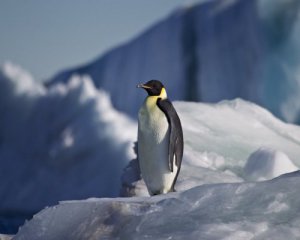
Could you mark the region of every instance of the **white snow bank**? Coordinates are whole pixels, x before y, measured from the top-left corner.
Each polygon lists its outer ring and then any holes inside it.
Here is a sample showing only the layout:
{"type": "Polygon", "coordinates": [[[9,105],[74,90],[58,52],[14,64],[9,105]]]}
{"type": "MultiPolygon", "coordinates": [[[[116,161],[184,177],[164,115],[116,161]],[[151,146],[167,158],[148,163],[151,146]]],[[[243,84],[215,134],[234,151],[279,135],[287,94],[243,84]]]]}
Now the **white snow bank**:
{"type": "Polygon", "coordinates": [[[300,222],[300,194],[298,190],[300,182],[300,173],[290,177],[280,178],[269,181],[253,183],[217,184],[199,186],[184,192],[162,195],[155,197],[144,197],[101,199],[92,199],[84,201],[62,202],[60,205],[45,209],[22,227],[14,239],[19,240],[28,239],[35,240],[70,239],[74,240],[79,239],[171,239],[242,240],[265,239],[280,240],[284,239],[295,240],[300,238],[299,226],[300,222]]]}
{"type": "Polygon", "coordinates": [[[118,196],[120,188],[120,179],[123,168],[134,155],[132,149],[137,130],[136,123],[123,114],[116,111],[111,105],[109,96],[104,92],[95,88],[92,81],[89,77],[74,76],[65,84],[57,84],[46,90],[41,83],[37,82],[19,67],[9,64],[2,67],[0,71],[0,177],[1,184],[0,193],[0,229],[6,229],[7,221],[11,221],[12,217],[30,218],[32,214],[47,206],[55,204],[60,200],[73,199],[84,199],[88,197],[109,197],[118,196]]]}
{"type": "MultiPolygon", "coordinates": [[[[215,183],[241,182],[243,181],[269,179],[275,177],[281,174],[297,170],[300,165],[299,157],[300,151],[300,127],[293,125],[284,123],[276,118],[268,111],[254,104],[240,99],[230,101],[224,101],[217,104],[209,104],[186,102],[175,102],[175,106],[178,111],[183,126],[185,147],[184,152],[183,163],[176,187],[179,192],[202,184],[215,183]],[[252,156],[251,162],[261,161],[260,167],[267,165],[268,167],[264,171],[250,166],[244,172],[244,168],[250,155],[252,156]],[[270,151],[265,155],[251,154],[261,148],[270,149],[274,149],[275,155],[270,151]],[[254,171],[260,173],[259,176],[252,176],[254,171]],[[286,154],[286,158],[282,157],[286,154]]],[[[125,196],[147,196],[148,194],[144,183],[136,177],[132,180],[132,175],[138,176],[137,172],[136,164],[132,164],[125,172],[123,176],[123,189],[122,194],[125,196]]]]}
{"type": "MultiPolygon", "coordinates": [[[[82,199],[90,197],[114,197],[119,195],[122,170],[129,160],[135,158],[132,148],[136,138],[137,128],[136,123],[114,109],[107,94],[95,88],[90,78],[83,76],[74,76],[66,83],[57,84],[47,89],[32,79],[23,87],[18,86],[23,79],[16,80],[13,76],[28,76],[21,73],[12,76],[5,71],[1,71],[0,86],[0,178],[1,182],[0,195],[0,211],[5,214],[0,216],[0,229],[10,225],[10,217],[12,215],[19,219],[30,218],[33,213],[47,206],[56,204],[59,200],[82,199]]],[[[244,171],[244,167],[250,154],[262,147],[284,152],[296,167],[300,167],[300,128],[280,121],[264,109],[252,103],[238,99],[233,101],[225,101],[218,104],[209,104],[185,102],[175,102],[175,106],[181,118],[184,132],[185,150],[182,168],[176,187],[179,192],[204,184],[241,182],[248,179],[244,171]]],[[[133,163],[125,172],[122,178],[124,186],[132,184],[131,195],[143,196],[148,195],[143,182],[139,180],[133,163]]],[[[283,165],[283,174],[292,169],[283,165]]],[[[9,72],[22,71],[17,68],[9,72]]],[[[266,179],[270,176],[260,176],[266,179]]]]}
{"type": "MultiPolygon", "coordinates": [[[[258,105],[239,99],[231,101],[223,101],[217,104],[189,103],[188,104],[181,102],[175,103],[183,123],[185,140],[186,145],[185,152],[189,155],[193,153],[213,152],[215,156],[222,156],[226,161],[218,159],[212,162],[208,161],[201,163],[203,167],[209,167],[212,169],[218,169],[222,168],[231,170],[237,173],[235,168],[243,168],[249,155],[261,147],[267,147],[285,152],[292,161],[298,166],[300,166],[299,152],[300,140],[300,129],[298,126],[284,123],[275,117],[268,111],[258,105]]],[[[193,157],[187,160],[191,163],[196,159],[193,157]]]]}
{"type": "Polygon", "coordinates": [[[244,169],[245,175],[248,180],[255,181],[259,181],[264,180],[271,179],[280,175],[298,170],[298,169],[289,158],[285,153],[276,150],[264,148],[260,148],[260,149],[251,154],[248,159],[244,169]]]}
{"type": "MultiPolygon", "coordinates": [[[[250,155],[261,148],[273,149],[285,153],[291,161],[293,165],[300,166],[299,153],[300,155],[300,127],[295,125],[285,123],[273,116],[270,112],[259,106],[250,102],[239,99],[231,101],[223,101],[217,104],[191,103],[187,104],[180,102],[176,103],[176,107],[181,117],[184,127],[185,145],[185,150],[186,160],[189,164],[236,175],[247,181],[247,176],[244,175],[244,167],[250,155]]],[[[293,168],[285,167],[286,173],[293,168]]],[[[286,163],[289,166],[288,160],[280,166],[284,167],[286,163]]]]}
{"type": "Polygon", "coordinates": [[[43,86],[36,81],[34,79],[32,75],[21,67],[10,62],[5,62],[2,66],[0,74],[1,74],[1,78],[5,77],[10,79],[10,82],[6,82],[6,84],[10,86],[14,90],[16,95],[21,95],[22,93],[28,95],[40,95],[45,92],[45,90],[43,86]]]}
{"type": "MultiPolygon", "coordinates": [[[[121,171],[126,164],[133,156],[131,139],[136,137],[136,125],[124,115],[117,112],[112,108],[108,95],[101,91],[96,90],[91,80],[87,77],[74,76],[67,85],[57,85],[51,88],[47,93],[36,100],[35,107],[30,115],[25,119],[24,128],[19,130],[15,137],[23,140],[19,148],[26,148],[26,154],[15,145],[17,139],[10,142],[4,141],[7,145],[0,153],[1,161],[10,161],[2,164],[7,167],[2,169],[2,176],[6,181],[9,191],[0,193],[3,197],[1,203],[2,208],[20,208],[37,209],[63,199],[85,198],[89,196],[117,196],[119,192],[121,171]],[[8,171],[9,162],[20,169],[8,171]],[[22,205],[25,200],[29,204],[22,205]],[[24,178],[24,174],[31,177],[24,178]],[[35,197],[31,198],[34,192],[35,197]]],[[[8,137],[15,125],[11,125],[7,130],[8,137]]]]}

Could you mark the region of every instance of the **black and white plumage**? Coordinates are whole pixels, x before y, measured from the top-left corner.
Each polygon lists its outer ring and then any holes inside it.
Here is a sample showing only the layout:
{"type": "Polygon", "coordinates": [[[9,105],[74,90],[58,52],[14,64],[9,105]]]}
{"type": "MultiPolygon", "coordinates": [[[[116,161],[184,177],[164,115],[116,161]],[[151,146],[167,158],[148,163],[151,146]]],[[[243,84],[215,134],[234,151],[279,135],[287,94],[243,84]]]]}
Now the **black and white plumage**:
{"type": "Polygon", "coordinates": [[[161,82],[156,80],[152,80],[144,84],[139,84],[137,87],[143,88],[147,91],[148,95],[139,111],[138,138],[138,157],[142,176],[145,182],[150,195],[160,194],[170,192],[175,190],[174,188],[180,169],[183,153],[183,134],[180,120],[175,109],[167,96],[166,90],[161,82]]]}

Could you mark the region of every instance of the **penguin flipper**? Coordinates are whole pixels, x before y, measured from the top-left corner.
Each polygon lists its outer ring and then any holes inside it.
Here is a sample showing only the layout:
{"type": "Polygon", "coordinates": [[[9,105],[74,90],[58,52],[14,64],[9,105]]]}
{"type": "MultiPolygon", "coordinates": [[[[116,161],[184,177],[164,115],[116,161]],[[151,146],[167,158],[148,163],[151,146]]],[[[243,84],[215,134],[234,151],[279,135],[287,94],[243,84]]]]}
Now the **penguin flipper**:
{"type": "Polygon", "coordinates": [[[158,98],[157,103],[158,107],[163,111],[168,121],[170,128],[169,150],[168,157],[168,161],[169,169],[172,173],[173,172],[173,168],[174,156],[175,158],[175,163],[179,170],[181,165],[183,153],[183,133],[181,123],[176,111],[170,100],[158,98]]]}

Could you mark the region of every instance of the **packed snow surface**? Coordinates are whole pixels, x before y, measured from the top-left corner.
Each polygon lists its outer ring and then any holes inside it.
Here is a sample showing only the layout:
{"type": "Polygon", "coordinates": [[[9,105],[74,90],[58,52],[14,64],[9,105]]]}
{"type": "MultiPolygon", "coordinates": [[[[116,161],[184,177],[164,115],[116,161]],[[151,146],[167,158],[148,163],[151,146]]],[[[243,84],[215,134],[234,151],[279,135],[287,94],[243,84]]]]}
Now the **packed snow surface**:
{"type": "Polygon", "coordinates": [[[229,240],[263,240],[267,239],[278,240],[286,239],[295,240],[300,238],[300,195],[299,191],[300,177],[299,172],[291,176],[257,183],[237,183],[202,185],[183,192],[166,194],[155,197],[141,197],[106,199],[92,199],[84,201],[63,202],[57,206],[45,209],[37,215],[21,229],[14,239],[19,240],[39,240],[70,239],[75,240],[87,239],[91,240],[98,239],[196,239],[214,240],[218,239],[229,240]]]}
{"type": "Polygon", "coordinates": [[[244,168],[245,174],[246,179],[255,181],[256,180],[262,180],[271,179],[280,175],[288,172],[292,172],[298,170],[298,169],[288,157],[285,153],[273,149],[261,148],[255,152],[250,155],[244,168]]]}

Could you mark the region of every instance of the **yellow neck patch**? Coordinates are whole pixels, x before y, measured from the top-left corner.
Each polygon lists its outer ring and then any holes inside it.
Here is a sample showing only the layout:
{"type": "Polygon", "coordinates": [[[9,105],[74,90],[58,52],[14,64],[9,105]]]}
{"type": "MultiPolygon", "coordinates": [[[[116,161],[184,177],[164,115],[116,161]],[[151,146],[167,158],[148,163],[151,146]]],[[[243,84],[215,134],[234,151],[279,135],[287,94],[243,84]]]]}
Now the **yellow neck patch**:
{"type": "Polygon", "coordinates": [[[166,89],[163,87],[159,96],[158,97],[162,99],[166,99],[167,97],[166,89]]]}
{"type": "Polygon", "coordinates": [[[156,104],[158,98],[164,99],[168,98],[167,97],[166,89],[164,88],[162,88],[160,95],[156,96],[148,96],[146,99],[146,104],[148,108],[150,108],[157,105],[156,104]]]}

